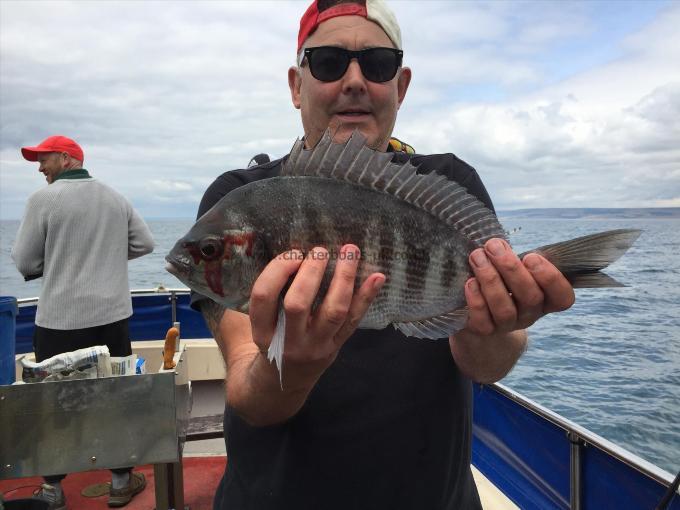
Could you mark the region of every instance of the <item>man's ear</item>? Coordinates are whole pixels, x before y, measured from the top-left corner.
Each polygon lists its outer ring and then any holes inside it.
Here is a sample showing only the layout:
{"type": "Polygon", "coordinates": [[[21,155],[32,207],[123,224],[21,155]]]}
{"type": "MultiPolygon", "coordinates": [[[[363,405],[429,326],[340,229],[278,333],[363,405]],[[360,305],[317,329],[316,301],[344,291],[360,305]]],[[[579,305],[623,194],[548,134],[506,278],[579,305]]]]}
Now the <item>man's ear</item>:
{"type": "Polygon", "coordinates": [[[300,109],[301,104],[300,99],[301,75],[301,69],[295,66],[291,66],[288,71],[288,81],[291,94],[292,103],[296,109],[300,109]]]}
{"type": "Polygon", "coordinates": [[[401,70],[397,80],[398,104],[400,107],[404,99],[410,83],[411,79],[411,69],[407,67],[401,68],[401,70]]]}

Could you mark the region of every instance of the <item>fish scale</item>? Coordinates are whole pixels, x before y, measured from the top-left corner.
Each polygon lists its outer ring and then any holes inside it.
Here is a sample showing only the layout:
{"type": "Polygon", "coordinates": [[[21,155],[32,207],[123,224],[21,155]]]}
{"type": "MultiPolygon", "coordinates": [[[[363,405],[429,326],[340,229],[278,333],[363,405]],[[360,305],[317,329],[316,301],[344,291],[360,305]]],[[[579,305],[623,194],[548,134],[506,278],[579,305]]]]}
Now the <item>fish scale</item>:
{"type": "MultiPolygon", "coordinates": [[[[419,319],[458,307],[463,303],[452,301],[451,288],[442,288],[439,280],[432,282],[429,289],[424,285],[431,266],[429,260],[421,258],[423,253],[427,255],[432,245],[442,240],[444,247],[441,253],[455,253],[453,243],[458,235],[452,227],[443,224],[432,228],[430,215],[404,202],[394,203],[388,196],[369,189],[357,189],[349,183],[319,178],[308,178],[303,181],[278,177],[256,182],[242,199],[260,204],[256,211],[247,206],[243,221],[244,229],[254,231],[257,239],[258,233],[266,230],[272,235],[261,254],[263,263],[278,254],[292,248],[300,249],[305,253],[315,246],[324,246],[332,253],[319,295],[325,294],[335,266],[335,258],[343,244],[352,243],[360,247],[371,272],[383,272],[387,278],[386,288],[377,298],[375,314],[371,308],[362,323],[364,327],[384,327],[393,321],[419,319]],[[393,258],[378,256],[389,251],[400,263],[395,264],[393,258]],[[398,222],[394,219],[410,215],[409,221],[398,222]],[[281,204],[287,204],[288,214],[282,214],[281,204]],[[335,225],[334,229],[322,228],[329,224],[335,225]],[[388,244],[382,245],[382,239],[389,239],[388,244]],[[370,226],[378,230],[372,232],[370,226]]],[[[456,267],[466,267],[466,261],[453,262],[456,267]]],[[[364,275],[362,260],[358,273],[364,275]]],[[[467,280],[469,271],[460,276],[467,280]]],[[[357,288],[361,282],[358,276],[356,283],[357,288]]],[[[437,260],[438,265],[445,263],[437,260]]]]}

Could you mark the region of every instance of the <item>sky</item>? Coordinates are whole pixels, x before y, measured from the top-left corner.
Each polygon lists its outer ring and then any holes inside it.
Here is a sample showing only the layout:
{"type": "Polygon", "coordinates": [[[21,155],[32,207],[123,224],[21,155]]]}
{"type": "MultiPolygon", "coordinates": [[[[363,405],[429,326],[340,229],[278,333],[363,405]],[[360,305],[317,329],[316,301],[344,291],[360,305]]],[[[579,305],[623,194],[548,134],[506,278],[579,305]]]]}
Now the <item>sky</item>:
{"type": "MultiPolygon", "coordinates": [[[[0,219],[21,219],[28,195],[46,184],[36,165],[21,159],[20,146],[35,145],[51,134],[62,134],[76,139],[84,149],[87,170],[125,195],[145,218],[194,217],[204,190],[221,172],[246,166],[252,156],[263,151],[275,158],[285,155],[302,132],[299,113],[291,106],[286,70],[294,64],[298,25],[308,2],[266,1],[24,1],[0,0],[0,219]]],[[[453,153],[477,169],[498,210],[544,207],[680,207],[680,20],[680,1],[520,2],[390,1],[402,28],[404,63],[412,69],[413,78],[393,134],[414,146],[419,153],[453,153]]]]}

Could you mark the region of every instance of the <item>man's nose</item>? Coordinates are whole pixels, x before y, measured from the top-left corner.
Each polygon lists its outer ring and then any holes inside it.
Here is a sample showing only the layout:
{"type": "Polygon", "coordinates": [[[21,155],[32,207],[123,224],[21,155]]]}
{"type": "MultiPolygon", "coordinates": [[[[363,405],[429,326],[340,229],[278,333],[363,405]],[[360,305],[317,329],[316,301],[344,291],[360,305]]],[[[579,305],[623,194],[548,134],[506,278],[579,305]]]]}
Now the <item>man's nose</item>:
{"type": "Polygon", "coordinates": [[[361,71],[359,63],[356,59],[352,59],[344,76],[343,77],[343,92],[348,93],[361,93],[366,91],[366,80],[361,71]]]}

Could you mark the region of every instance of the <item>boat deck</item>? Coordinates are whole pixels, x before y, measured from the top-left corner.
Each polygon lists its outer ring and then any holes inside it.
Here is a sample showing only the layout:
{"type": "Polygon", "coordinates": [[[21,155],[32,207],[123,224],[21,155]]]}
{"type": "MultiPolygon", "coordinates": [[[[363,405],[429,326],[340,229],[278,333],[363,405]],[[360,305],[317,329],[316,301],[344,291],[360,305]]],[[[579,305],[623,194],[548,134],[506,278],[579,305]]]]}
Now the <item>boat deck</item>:
{"type": "MultiPolygon", "coordinates": [[[[185,457],[183,461],[185,505],[191,510],[212,510],[212,501],[215,490],[223,474],[226,462],[225,456],[213,456],[211,457],[185,457]]],[[[87,510],[108,509],[107,500],[108,487],[105,486],[111,481],[111,473],[107,470],[96,470],[67,475],[63,483],[68,508],[72,510],[87,510]],[[94,492],[102,488],[105,494],[95,497],[87,497],[82,494],[84,488],[94,492]]],[[[0,491],[7,500],[29,498],[42,482],[40,477],[17,479],[0,481],[0,491]]],[[[134,469],[146,475],[147,487],[124,508],[131,510],[151,510],[155,508],[154,479],[154,470],[152,465],[138,466],[134,469]]]]}
{"type": "MultiPolygon", "coordinates": [[[[224,471],[227,457],[216,455],[203,457],[184,457],[183,464],[185,505],[191,510],[212,510],[212,499],[224,471]]],[[[69,508],[74,509],[107,509],[107,496],[86,497],[81,493],[89,488],[95,490],[110,483],[111,476],[109,470],[95,470],[68,475],[63,484],[69,508]]],[[[506,509],[510,510],[518,508],[473,467],[473,474],[478,487],[484,510],[506,509]]],[[[0,491],[8,500],[12,499],[29,498],[40,486],[42,479],[38,477],[0,481],[0,491]]],[[[146,476],[147,486],[142,493],[138,494],[126,508],[133,510],[151,510],[155,508],[154,481],[154,466],[148,465],[134,468],[146,476]]]]}

